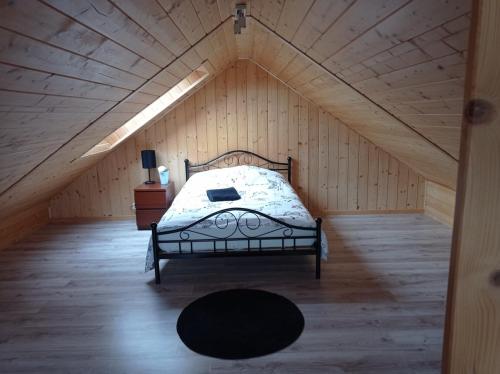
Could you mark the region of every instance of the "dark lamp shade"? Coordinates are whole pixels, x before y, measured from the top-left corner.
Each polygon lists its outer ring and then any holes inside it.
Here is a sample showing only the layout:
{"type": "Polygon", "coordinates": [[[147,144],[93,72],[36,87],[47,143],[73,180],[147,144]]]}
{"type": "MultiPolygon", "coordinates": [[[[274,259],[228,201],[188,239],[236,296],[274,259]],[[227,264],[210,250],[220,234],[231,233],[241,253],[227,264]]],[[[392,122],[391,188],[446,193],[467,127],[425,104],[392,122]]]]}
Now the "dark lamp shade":
{"type": "Polygon", "coordinates": [[[156,162],[155,151],[153,150],[142,150],[141,153],[142,163],[142,167],[146,169],[152,168],[156,168],[156,162]]]}

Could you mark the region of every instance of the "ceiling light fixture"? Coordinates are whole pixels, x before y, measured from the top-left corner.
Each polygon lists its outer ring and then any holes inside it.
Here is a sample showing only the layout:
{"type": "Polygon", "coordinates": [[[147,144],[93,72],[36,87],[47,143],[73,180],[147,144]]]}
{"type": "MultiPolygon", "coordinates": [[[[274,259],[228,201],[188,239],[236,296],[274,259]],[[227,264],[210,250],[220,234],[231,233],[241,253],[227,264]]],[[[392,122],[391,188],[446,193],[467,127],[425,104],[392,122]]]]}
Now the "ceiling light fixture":
{"type": "Polygon", "coordinates": [[[246,4],[238,4],[235,6],[234,17],[234,34],[241,34],[241,28],[246,28],[246,4]]]}

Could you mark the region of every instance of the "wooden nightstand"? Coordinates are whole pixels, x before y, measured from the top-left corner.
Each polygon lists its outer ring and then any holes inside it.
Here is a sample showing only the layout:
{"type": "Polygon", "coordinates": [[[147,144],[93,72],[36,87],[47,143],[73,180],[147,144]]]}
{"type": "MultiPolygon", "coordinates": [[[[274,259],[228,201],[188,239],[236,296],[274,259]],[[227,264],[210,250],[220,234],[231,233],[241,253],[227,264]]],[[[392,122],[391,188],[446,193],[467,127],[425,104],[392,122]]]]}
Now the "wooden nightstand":
{"type": "Polygon", "coordinates": [[[165,186],[158,183],[152,184],[142,184],[134,189],[134,194],[136,213],[137,228],[140,230],[150,229],[151,222],[158,222],[170,206],[175,196],[174,184],[171,182],[165,186]]]}

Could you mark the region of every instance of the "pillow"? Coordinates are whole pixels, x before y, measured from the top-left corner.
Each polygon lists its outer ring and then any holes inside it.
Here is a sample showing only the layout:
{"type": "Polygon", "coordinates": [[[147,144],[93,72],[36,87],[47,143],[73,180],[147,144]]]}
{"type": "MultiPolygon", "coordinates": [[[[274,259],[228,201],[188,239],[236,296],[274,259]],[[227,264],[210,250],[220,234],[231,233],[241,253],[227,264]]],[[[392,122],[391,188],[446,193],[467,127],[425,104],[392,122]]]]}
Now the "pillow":
{"type": "Polygon", "coordinates": [[[233,201],[241,199],[240,195],[238,193],[234,187],[233,187],[228,188],[216,189],[207,190],[207,195],[209,199],[211,202],[228,201],[233,201]]]}

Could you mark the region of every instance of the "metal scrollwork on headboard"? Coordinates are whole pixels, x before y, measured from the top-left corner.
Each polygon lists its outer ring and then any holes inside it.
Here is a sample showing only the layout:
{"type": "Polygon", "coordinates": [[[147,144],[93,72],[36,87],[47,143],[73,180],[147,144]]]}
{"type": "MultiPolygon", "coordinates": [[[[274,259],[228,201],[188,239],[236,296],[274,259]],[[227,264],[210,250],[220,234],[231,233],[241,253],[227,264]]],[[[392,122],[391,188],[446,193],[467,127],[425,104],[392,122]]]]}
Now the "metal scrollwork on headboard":
{"type": "Polygon", "coordinates": [[[191,164],[189,160],[185,158],[185,167],[186,181],[193,174],[198,172],[235,166],[244,165],[253,165],[275,171],[282,172],[286,171],[288,180],[291,184],[291,164],[292,158],[287,156],[287,162],[281,162],[270,160],[264,157],[250,151],[240,150],[233,150],[220,155],[215,158],[203,163],[195,164],[191,164]]]}

